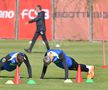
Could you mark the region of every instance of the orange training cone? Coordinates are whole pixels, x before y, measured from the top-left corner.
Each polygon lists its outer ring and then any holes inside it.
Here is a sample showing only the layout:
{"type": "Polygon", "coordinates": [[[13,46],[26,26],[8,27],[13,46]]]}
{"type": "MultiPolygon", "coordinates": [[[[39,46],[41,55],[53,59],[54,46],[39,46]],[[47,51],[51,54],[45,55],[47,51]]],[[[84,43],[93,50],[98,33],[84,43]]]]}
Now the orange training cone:
{"type": "Polygon", "coordinates": [[[78,65],[78,68],[76,76],[76,82],[78,83],[80,83],[84,80],[82,80],[81,67],[82,66],[78,65]]]}
{"type": "Polygon", "coordinates": [[[19,67],[17,65],[14,78],[14,84],[19,84],[20,82],[20,76],[19,71],[19,67]]]}

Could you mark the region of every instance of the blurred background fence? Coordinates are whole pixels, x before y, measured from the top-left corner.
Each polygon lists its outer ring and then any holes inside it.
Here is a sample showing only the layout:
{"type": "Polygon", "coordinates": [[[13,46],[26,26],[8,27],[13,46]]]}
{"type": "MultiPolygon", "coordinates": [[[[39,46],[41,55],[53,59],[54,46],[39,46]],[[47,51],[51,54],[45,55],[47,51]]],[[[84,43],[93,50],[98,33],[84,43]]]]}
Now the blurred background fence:
{"type": "Polygon", "coordinates": [[[39,4],[43,7],[43,9],[46,13],[45,17],[46,21],[47,32],[47,36],[49,40],[89,40],[87,41],[101,40],[104,38],[107,42],[108,40],[108,0],[0,0],[0,38],[3,39],[31,39],[34,33],[36,28],[34,24],[25,25],[25,21],[26,22],[29,20],[34,18],[37,14],[37,12],[35,11],[35,7],[38,3],[39,4]]]}

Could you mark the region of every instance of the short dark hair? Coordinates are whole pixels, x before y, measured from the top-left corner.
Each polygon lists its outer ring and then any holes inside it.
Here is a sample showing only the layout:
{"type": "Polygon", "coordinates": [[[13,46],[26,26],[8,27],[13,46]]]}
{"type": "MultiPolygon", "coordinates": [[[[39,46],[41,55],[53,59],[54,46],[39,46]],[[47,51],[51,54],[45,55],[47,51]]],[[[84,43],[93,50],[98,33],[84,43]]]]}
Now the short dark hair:
{"type": "Polygon", "coordinates": [[[42,10],[42,7],[39,5],[35,6],[39,8],[39,10],[42,10]]]}
{"type": "Polygon", "coordinates": [[[49,65],[51,62],[51,58],[49,56],[45,56],[43,59],[43,61],[45,65],[49,65]]]}
{"type": "Polygon", "coordinates": [[[19,63],[24,61],[25,55],[24,53],[20,53],[17,55],[17,59],[19,63]]]}

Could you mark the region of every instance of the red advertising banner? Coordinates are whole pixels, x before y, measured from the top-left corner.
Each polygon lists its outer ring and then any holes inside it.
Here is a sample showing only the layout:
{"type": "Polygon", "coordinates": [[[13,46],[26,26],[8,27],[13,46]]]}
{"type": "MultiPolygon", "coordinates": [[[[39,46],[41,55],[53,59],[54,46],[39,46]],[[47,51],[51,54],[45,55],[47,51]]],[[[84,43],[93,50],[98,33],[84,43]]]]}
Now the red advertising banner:
{"type": "Polygon", "coordinates": [[[47,32],[46,30],[47,36],[47,37],[50,41],[52,39],[52,35],[51,22],[51,0],[20,0],[20,6],[19,21],[19,39],[32,39],[33,36],[35,31],[36,31],[36,25],[37,24],[33,23],[26,25],[25,23],[29,21],[31,19],[35,18],[37,15],[37,13],[35,9],[36,7],[36,5],[41,5],[42,6],[42,10],[46,11],[45,12],[46,26],[46,28],[47,32]]]}
{"type": "Polygon", "coordinates": [[[107,26],[108,22],[108,0],[103,0],[105,1],[101,0],[95,0],[93,5],[94,9],[95,14],[94,12],[94,17],[93,28],[94,26],[93,35],[93,39],[96,40],[102,40],[104,36],[105,41],[106,40],[108,40],[108,24],[107,26]]]}
{"type": "MultiPolygon", "coordinates": [[[[89,15],[88,11],[89,13],[88,7],[89,3],[87,1],[89,0],[54,0],[55,10],[56,15],[55,20],[55,39],[58,40],[89,40],[90,30],[89,31],[90,25],[89,19],[89,15]]],[[[108,39],[108,29],[107,31],[108,27],[108,0],[93,0],[93,40],[102,40],[103,38],[103,34],[105,38],[107,41],[108,39]]]]}
{"type": "Polygon", "coordinates": [[[16,2],[15,0],[11,0],[11,3],[10,0],[0,0],[0,38],[11,38],[11,39],[15,38],[15,34],[14,36],[15,32],[14,29],[15,31],[15,16],[16,2]]]}
{"type": "MultiPolygon", "coordinates": [[[[88,8],[88,0],[54,0],[54,14],[55,16],[54,21],[55,21],[54,25],[55,29],[53,33],[56,40],[89,40],[90,30],[89,31],[90,26],[88,8]]],[[[50,41],[52,38],[52,27],[51,29],[52,23],[52,17],[51,0],[18,0],[20,1],[19,6],[18,25],[20,25],[16,28],[18,28],[18,39],[27,39],[31,40],[33,36],[35,31],[36,31],[36,27],[35,23],[30,24],[26,25],[25,23],[34,18],[37,16],[37,13],[35,9],[36,5],[41,5],[44,11],[45,11],[46,26],[47,32],[46,30],[47,36],[47,37],[50,41]]],[[[94,0],[93,3],[93,40],[102,40],[104,36],[104,39],[108,40],[108,17],[108,0],[94,0]]],[[[15,20],[16,4],[16,0],[0,0],[0,38],[5,38],[14,39],[15,37],[15,20]]]]}
{"type": "Polygon", "coordinates": [[[82,1],[76,0],[55,0],[55,9],[56,13],[55,24],[55,39],[62,40],[88,40],[89,30],[89,18],[88,20],[86,13],[87,15],[86,11],[87,13],[87,3],[86,1],[88,0],[80,0],[82,1]]]}

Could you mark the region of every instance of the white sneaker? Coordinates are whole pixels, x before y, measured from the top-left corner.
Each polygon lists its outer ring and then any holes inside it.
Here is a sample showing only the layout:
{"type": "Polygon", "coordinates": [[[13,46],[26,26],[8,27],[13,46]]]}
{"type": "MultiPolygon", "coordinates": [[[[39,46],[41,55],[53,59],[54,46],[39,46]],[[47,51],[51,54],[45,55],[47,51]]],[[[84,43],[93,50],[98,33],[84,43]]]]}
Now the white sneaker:
{"type": "Polygon", "coordinates": [[[87,66],[87,67],[89,70],[87,74],[87,79],[91,79],[94,78],[94,74],[95,76],[94,72],[95,66],[87,66]]]}

